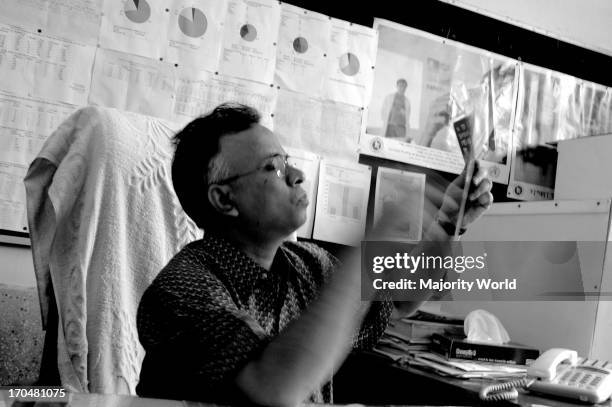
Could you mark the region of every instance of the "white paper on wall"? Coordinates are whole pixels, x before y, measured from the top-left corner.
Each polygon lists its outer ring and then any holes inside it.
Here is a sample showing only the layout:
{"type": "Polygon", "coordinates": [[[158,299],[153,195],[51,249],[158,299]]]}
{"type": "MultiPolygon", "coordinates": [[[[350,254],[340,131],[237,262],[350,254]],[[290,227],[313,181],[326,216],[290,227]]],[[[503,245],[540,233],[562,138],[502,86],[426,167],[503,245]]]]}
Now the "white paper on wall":
{"type": "Polygon", "coordinates": [[[242,103],[257,109],[261,116],[261,124],[271,129],[273,128],[272,118],[277,98],[277,89],[269,85],[247,80],[212,74],[207,72],[184,69],[180,71],[177,82],[175,103],[174,103],[172,120],[178,123],[185,124],[200,115],[209,112],[221,103],[230,102],[242,103]]]}
{"type": "Polygon", "coordinates": [[[17,232],[28,233],[27,220],[25,192],[23,181],[27,171],[27,167],[17,166],[17,165],[0,162],[0,229],[3,229],[17,232]]]}
{"type": "Polygon", "coordinates": [[[357,160],[358,156],[358,145],[363,111],[355,106],[337,103],[295,92],[288,91],[281,89],[278,93],[278,100],[274,114],[274,129],[283,144],[292,147],[314,152],[319,155],[329,157],[334,157],[357,160]]]}
{"type": "Polygon", "coordinates": [[[366,217],[371,175],[371,167],[354,163],[334,161],[322,158],[320,166],[315,219],[313,233],[313,239],[353,246],[358,246],[363,238],[365,231],[366,217]]]}
{"type": "Polygon", "coordinates": [[[89,104],[111,107],[166,119],[171,118],[175,84],[175,67],[159,61],[105,49],[99,48],[96,55],[92,78],[92,84],[89,100],[89,104]]]}
{"type": "Polygon", "coordinates": [[[334,157],[358,158],[358,145],[362,125],[363,109],[357,106],[326,100],[323,105],[321,127],[322,139],[327,141],[324,145],[323,153],[327,156],[334,157]]]}
{"type": "Polygon", "coordinates": [[[326,62],[331,33],[331,19],[324,15],[284,3],[280,6],[282,10],[277,49],[275,79],[275,83],[282,88],[315,96],[321,96],[327,68],[326,62]]]}
{"type": "Polygon", "coordinates": [[[612,89],[608,87],[590,82],[583,82],[580,88],[580,97],[578,103],[582,106],[581,125],[580,136],[585,136],[608,135],[612,134],[612,89]]]}
{"type": "Polygon", "coordinates": [[[308,195],[309,203],[307,210],[307,217],[305,222],[297,231],[297,237],[312,239],[317,192],[319,165],[319,158],[316,154],[302,150],[286,147],[285,150],[289,156],[289,164],[301,170],[304,174],[304,179],[301,185],[308,195]]]}
{"type": "Polygon", "coordinates": [[[107,0],[104,4],[99,40],[100,46],[106,48],[156,59],[163,57],[163,48],[167,41],[168,24],[170,15],[165,2],[161,0],[107,0]]]}
{"type": "Polygon", "coordinates": [[[554,191],[557,155],[555,148],[546,143],[575,138],[583,135],[584,128],[582,121],[586,104],[581,98],[581,81],[574,77],[528,64],[520,63],[521,70],[512,153],[512,162],[507,195],[512,198],[526,200],[549,200],[554,198],[554,191]]]}
{"type": "Polygon", "coordinates": [[[376,60],[377,32],[373,29],[332,18],[332,24],[328,58],[327,59],[327,79],[324,86],[326,98],[339,102],[362,107],[367,107],[373,79],[373,72],[376,60]]]}
{"type": "Polygon", "coordinates": [[[0,93],[0,229],[4,229],[19,232],[27,232],[27,224],[25,198],[25,190],[23,182],[28,166],[38,153],[48,137],[59,125],[66,118],[75,110],[77,106],[0,93]]]}
{"type": "Polygon", "coordinates": [[[224,21],[227,11],[227,0],[172,0],[168,25],[168,35],[165,53],[165,61],[177,64],[181,66],[189,66],[213,72],[218,71],[224,21]]]}
{"type": "Polygon", "coordinates": [[[35,97],[50,100],[82,105],[86,105],[91,79],[91,68],[94,58],[95,48],[90,46],[62,40],[49,36],[27,32],[4,24],[0,24],[0,75],[3,79],[0,83],[0,90],[21,96],[35,97]]]}
{"type": "Polygon", "coordinates": [[[219,72],[221,74],[270,84],[273,80],[275,67],[276,49],[280,19],[280,5],[278,1],[268,0],[229,0],[227,15],[225,22],[219,72]]]}
{"type": "Polygon", "coordinates": [[[385,229],[394,231],[396,235],[387,235],[384,239],[406,241],[420,241],[422,236],[423,214],[426,178],[424,174],[411,172],[388,168],[379,167],[377,173],[374,206],[374,223],[377,224],[382,219],[393,223],[390,228],[385,229]]]}
{"type": "Polygon", "coordinates": [[[100,28],[103,0],[1,0],[0,5],[0,22],[18,26],[35,31],[39,29],[45,34],[63,38],[76,39],[80,42],[89,45],[96,45],[100,28]]]}

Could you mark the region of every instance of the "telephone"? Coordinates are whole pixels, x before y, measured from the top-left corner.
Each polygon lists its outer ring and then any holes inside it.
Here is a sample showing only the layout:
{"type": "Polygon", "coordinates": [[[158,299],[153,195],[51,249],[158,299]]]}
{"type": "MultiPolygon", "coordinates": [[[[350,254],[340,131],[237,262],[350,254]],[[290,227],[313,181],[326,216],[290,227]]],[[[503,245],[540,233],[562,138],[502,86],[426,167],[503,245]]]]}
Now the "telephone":
{"type": "Polygon", "coordinates": [[[590,403],[599,403],[608,399],[612,394],[612,363],[609,362],[579,358],[574,350],[554,348],[545,352],[527,368],[527,378],[515,381],[483,387],[480,393],[481,399],[490,401],[499,400],[505,400],[518,397],[517,387],[524,387],[539,393],[574,399],[590,403]]]}

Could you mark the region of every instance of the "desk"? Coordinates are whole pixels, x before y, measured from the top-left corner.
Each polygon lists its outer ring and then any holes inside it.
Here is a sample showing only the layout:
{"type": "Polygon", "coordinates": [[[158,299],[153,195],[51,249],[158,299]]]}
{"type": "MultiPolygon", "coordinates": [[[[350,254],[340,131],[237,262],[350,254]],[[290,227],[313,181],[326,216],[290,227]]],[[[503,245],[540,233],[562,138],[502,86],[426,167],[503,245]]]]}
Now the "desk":
{"type": "MultiPolygon", "coordinates": [[[[198,402],[143,398],[134,396],[120,395],[111,395],[80,393],[71,394],[69,403],[20,402],[8,398],[8,391],[4,390],[0,390],[0,407],[101,407],[223,407],[218,405],[198,402]]],[[[321,404],[304,404],[303,407],[333,407],[333,406],[321,404]]]]}
{"type": "MultiPolygon", "coordinates": [[[[447,378],[415,368],[392,365],[386,357],[373,353],[352,354],[334,378],[334,402],[340,404],[359,403],[369,405],[461,405],[470,406],[481,405],[489,407],[546,406],[572,407],[587,406],[584,404],[576,404],[558,399],[539,397],[525,392],[521,393],[518,400],[496,403],[484,403],[479,400],[478,393],[483,383],[491,383],[480,380],[466,380],[447,378]]],[[[75,393],[71,395],[69,407],[214,407],[214,404],[195,402],[141,398],[128,396],[75,393]]],[[[0,391],[0,407],[31,407],[34,403],[16,403],[8,399],[8,391],[0,391]]],[[[52,407],[69,406],[64,403],[47,404],[37,403],[37,407],[52,407]]],[[[612,407],[612,403],[608,401],[600,407],[612,407]]],[[[322,407],[325,405],[304,405],[312,407],[322,407]]]]}
{"type": "MultiPolygon", "coordinates": [[[[334,379],[334,402],[342,404],[357,402],[374,405],[386,404],[391,405],[459,405],[472,406],[476,405],[513,407],[520,406],[553,406],[568,407],[587,406],[589,404],[573,403],[563,399],[543,397],[524,391],[520,391],[518,400],[493,403],[485,403],[479,400],[478,394],[482,386],[492,382],[478,379],[465,380],[445,377],[413,367],[394,365],[385,357],[375,353],[352,354],[347,360],[334,379]]],[[[609,399],[607,402],[597,405],[603,407],[612,407],[612,403],[609,399]]]]}

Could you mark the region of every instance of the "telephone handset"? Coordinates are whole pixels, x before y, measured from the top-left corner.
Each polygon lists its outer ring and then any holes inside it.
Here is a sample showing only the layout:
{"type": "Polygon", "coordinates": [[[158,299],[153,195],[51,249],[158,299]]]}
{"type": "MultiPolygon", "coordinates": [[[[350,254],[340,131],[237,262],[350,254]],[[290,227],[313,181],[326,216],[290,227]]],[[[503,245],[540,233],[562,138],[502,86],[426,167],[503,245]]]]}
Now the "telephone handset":
{"type": "Polygon", "coordinates": [[[527,375],[543,380],[552,380],[556,375],[557,367],[563,362],[569,362],[570,366],[576,366],[578,359],[577,352],[569,349],[553,348],[544,353],[535,361],[530,365],[527,371],[527,375]]]}
{"type": "Polygon", "coordinates": [[[608,399],[612,393],[612,363],[603,361],[583,359],[578,357],[576,351],[558,348],[554,348],[545,352],[529,366],[526,378],[510,382],[486,386],[480,392],[481,399],[490,401],[499,400],[505,400],[518,397],[517,387],[527,388],[536,392],[574,399],[590,403],[599,403],[608,399]]]}

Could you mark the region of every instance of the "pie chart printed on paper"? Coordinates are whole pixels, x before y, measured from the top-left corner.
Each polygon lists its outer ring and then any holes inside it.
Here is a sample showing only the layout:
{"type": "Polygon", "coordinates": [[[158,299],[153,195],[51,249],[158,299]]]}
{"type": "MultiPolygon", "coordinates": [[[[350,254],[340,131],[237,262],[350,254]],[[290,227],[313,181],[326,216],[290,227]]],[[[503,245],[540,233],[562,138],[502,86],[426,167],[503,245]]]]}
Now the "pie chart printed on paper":
{"type": "Polygon", "coordinates": [[[203,36],[207,28],[207,20],[205,15],[199,8],[189,7],[182,10],[178,18],[178,24],[182,33],[189,37],[196,38],[203,36]]]}
{"type": "Polygon", "coordinates": [[[243,25],[240,29],[240,34],[241,38],[245,40],[250,42],[254,41],[257,37],[257,31],[255,27],[251,24],[248,24],[248,23],[243,25]]]}
{"type": "Polygon", "coordinates": [[[126,0],[124,7],[124,11],[127,18],[131,21],[135,23],[140,24],[146,22],[150,18],[151,14],[151,10],[150,6],[146,0],[126,0]]]}
{"type": "Polygon", "coordinates": [[[303,37],[298,37],[294,39],[293,44],[293,48],[296,52],[301,54],[305,53],[308,49],[308,41],[303,37]]]}
{"type": "Polygon", "coordinates": [[[341,72],[348,76],[353,76],[358,73],[360,68],[360,64],[359,60],[357,56],[349,52],[342,55],[339,62],[341,72]]]}

